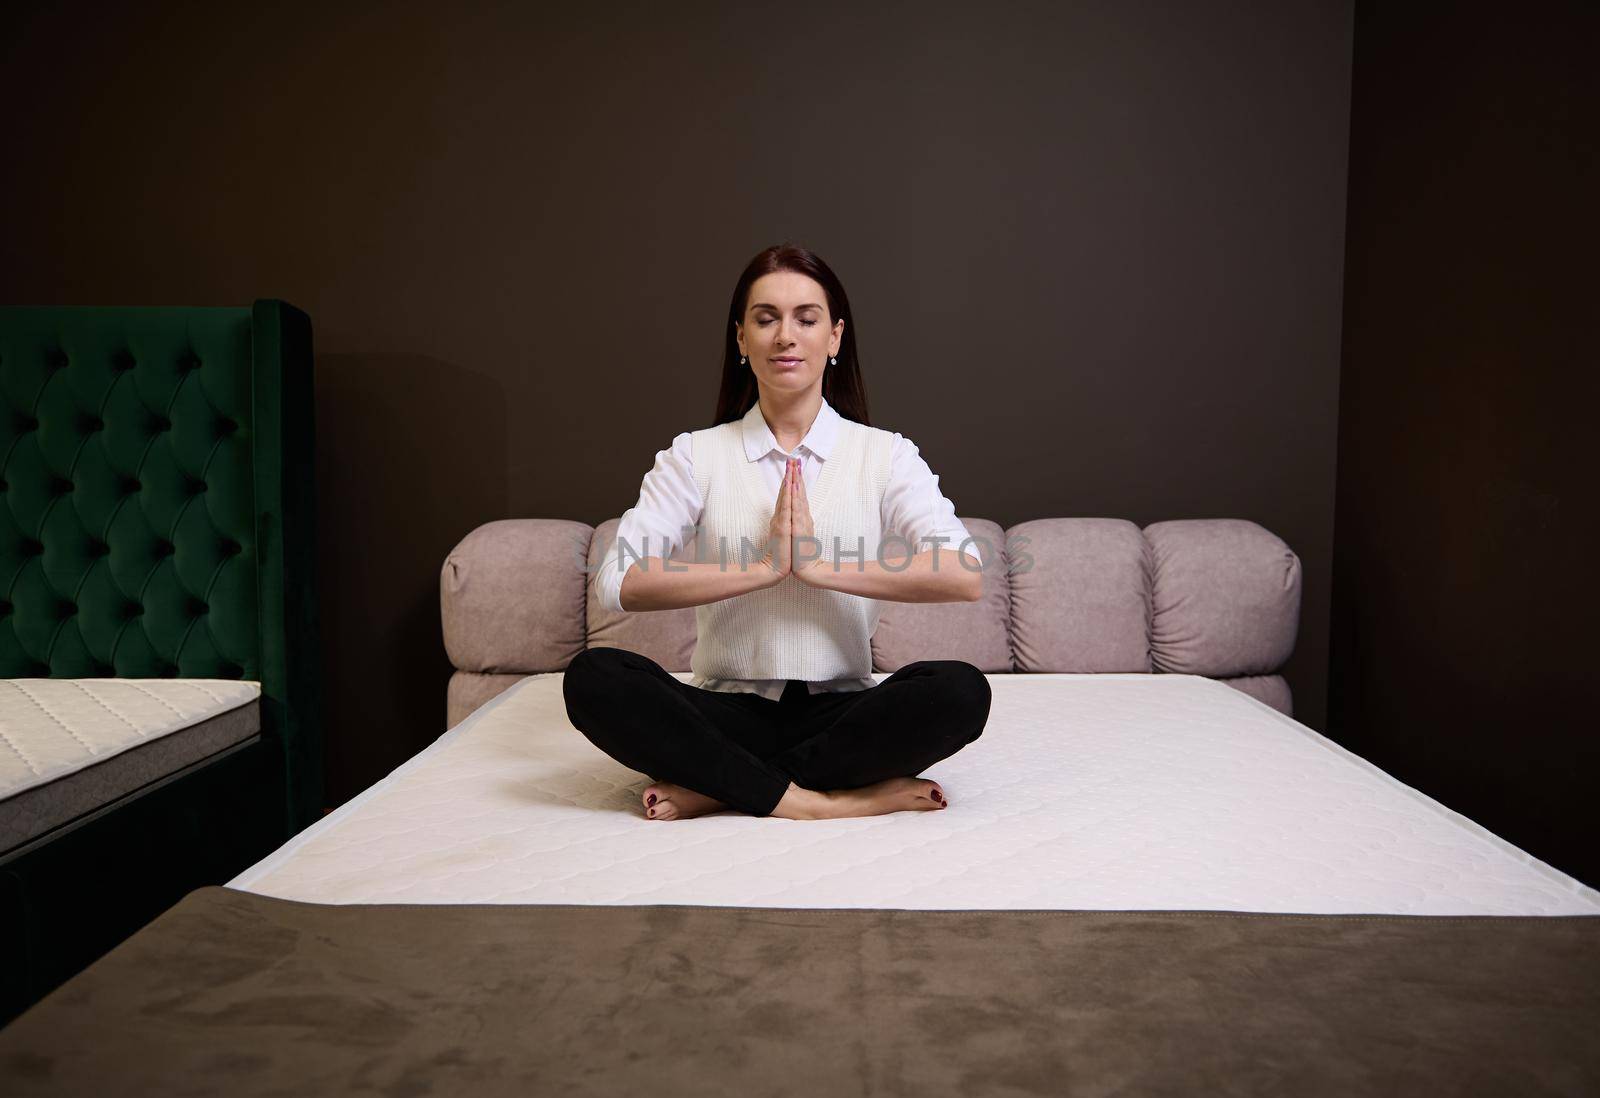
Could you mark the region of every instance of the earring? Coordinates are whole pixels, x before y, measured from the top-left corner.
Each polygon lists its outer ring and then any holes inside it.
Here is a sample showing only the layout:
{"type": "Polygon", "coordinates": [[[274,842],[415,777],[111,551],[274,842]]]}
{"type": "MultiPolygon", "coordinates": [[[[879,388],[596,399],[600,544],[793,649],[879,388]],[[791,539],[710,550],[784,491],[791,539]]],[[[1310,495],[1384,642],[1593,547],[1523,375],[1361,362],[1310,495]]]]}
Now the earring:
{"type": "Polygon", "coordinates": [[[834,356],[830,356],[830,365],[837,365],[837,358],[834,356]]]}
{"type": "Polygon", "coordinates": [[[741,355],[740,364],[742,366],[746,365],[747,360],[746,356],[741,355]]]}

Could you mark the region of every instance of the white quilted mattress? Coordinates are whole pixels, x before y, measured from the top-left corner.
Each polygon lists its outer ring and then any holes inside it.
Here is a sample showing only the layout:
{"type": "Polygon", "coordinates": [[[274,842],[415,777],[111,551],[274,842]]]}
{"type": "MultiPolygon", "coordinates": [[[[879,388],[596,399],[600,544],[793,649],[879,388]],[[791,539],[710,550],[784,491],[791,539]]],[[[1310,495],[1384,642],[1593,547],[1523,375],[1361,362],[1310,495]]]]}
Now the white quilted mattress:
{"type": "Polygon", "coordinates": [[[951,793],[949,810],[834,821],[793,821],[727,812],[683,821],[648,821],[638,803],[648,778],[609,759],[572,727],[565,714],[560,672],[528,677],[480,709],[413,759],[228,883],[231,887],[294,900],[336,903],[529,903],[948,909],[1230,910],[1272,912],[1537,915],[1600,914],[1600,895],[1260,702],[1219,682],[1181,675],[992,675],[991,718],[980,740],[924,772],[951,793]]]}
{"type": "Polygon", "coordinates": [[[0,680],[0,800],[54,780],[153,740],[199,723],[260,697],[260,684],[253,681],[206,679],[35,678],[0,680]]]}

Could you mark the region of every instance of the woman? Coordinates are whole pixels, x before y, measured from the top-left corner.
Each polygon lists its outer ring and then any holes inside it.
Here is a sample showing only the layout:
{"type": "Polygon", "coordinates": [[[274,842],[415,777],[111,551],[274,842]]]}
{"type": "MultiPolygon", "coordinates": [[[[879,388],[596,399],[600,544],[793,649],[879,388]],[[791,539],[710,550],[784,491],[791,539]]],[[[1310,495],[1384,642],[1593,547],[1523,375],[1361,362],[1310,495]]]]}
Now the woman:
{"type": "Polygon", "coordinates": [[[690,683],[680,682],[649,657],[616,647],[588,648],[571,661],[563,679],[568,718],[591,742],[621,763],[655,778],[641,796],[647,818],[673,821],[731,808],[757,816],[817,819],[943,809],[951,803],[939,783],[913,776],[979,737],[992,700],[987,679],[973,664],[956,660],[917,661],[874,684],[870,640],[882,600],[916,602],[975,601],[982,597],[982,557],[911,440],[870,426],[846,294],[828,265],[804,249],[786,245],[764,250],[750,262],[733,290],[717,416],[711,428],[681,434],[658,457],[595,579],[600,603],[620,612],[696,607],[697,637],[690,683]],[[693,531],[695,560],[665,564],[693,531]]]}

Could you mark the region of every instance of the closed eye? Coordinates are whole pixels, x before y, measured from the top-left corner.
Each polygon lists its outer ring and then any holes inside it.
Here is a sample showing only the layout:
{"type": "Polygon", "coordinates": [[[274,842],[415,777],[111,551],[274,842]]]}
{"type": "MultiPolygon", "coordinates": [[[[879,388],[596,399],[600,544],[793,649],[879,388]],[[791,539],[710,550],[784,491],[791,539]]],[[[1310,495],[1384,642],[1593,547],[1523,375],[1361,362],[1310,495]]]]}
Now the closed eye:
{"type": "MultiPolygon", "coordinates": [[[[772,318],[765,318],[758,321],[758,325],[763,327],[770,323],[772,318]]],[[[814,320],[800,320],[801,323],[806,326],[812,326],[817,322],[814,320]]]]}

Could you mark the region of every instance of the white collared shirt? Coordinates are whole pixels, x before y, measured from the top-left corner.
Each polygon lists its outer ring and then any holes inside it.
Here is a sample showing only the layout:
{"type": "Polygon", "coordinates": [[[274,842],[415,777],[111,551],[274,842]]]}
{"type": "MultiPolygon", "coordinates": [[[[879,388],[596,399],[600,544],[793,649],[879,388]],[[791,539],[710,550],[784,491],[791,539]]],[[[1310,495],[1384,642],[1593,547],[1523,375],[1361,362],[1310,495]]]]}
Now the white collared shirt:
{"type": "MultiPolygon", "coordinates": [[[[694,476],[690,431],[677,434],[669,448],[658,452],[654,466],[644,477],[638,502],[622,515],[615,539],[595,576],[597,595],[602,605],[621,613],[620,592],[624,575],[618,560],[622,546],[628,546],[630,567],[637,557],[659,558],[677,552],[702,519],[702,505],[694,476]]],[[[939,490],[938,481],[912,441],[895,432],[892,447],[890,478],[883,498],[881,518],[883,531],[906,537],[915,553],[934,546],[967,552],[980,568],[984,558],[950,502],[939,490]],[[926,541],[933,536],[948,539],[937,543],[926,541]]],[[[760,462],[762,476],[775,505],[786,462],[791,457],[801,458],[801,474],[808,490],[813,488],[822,463],[829,459],[842,417],[825,398],[811,427],[792,455],[781,449],[756,402],[741,420],[741,432],[747,461],[760,462]]],[[[706,689],[755,692],[776,701],[788,680],[697,679],[692,683],[706,689]]],[[[874,685],[871,679],[808,683],[808,692],[863,689],[874,685]]]]}

